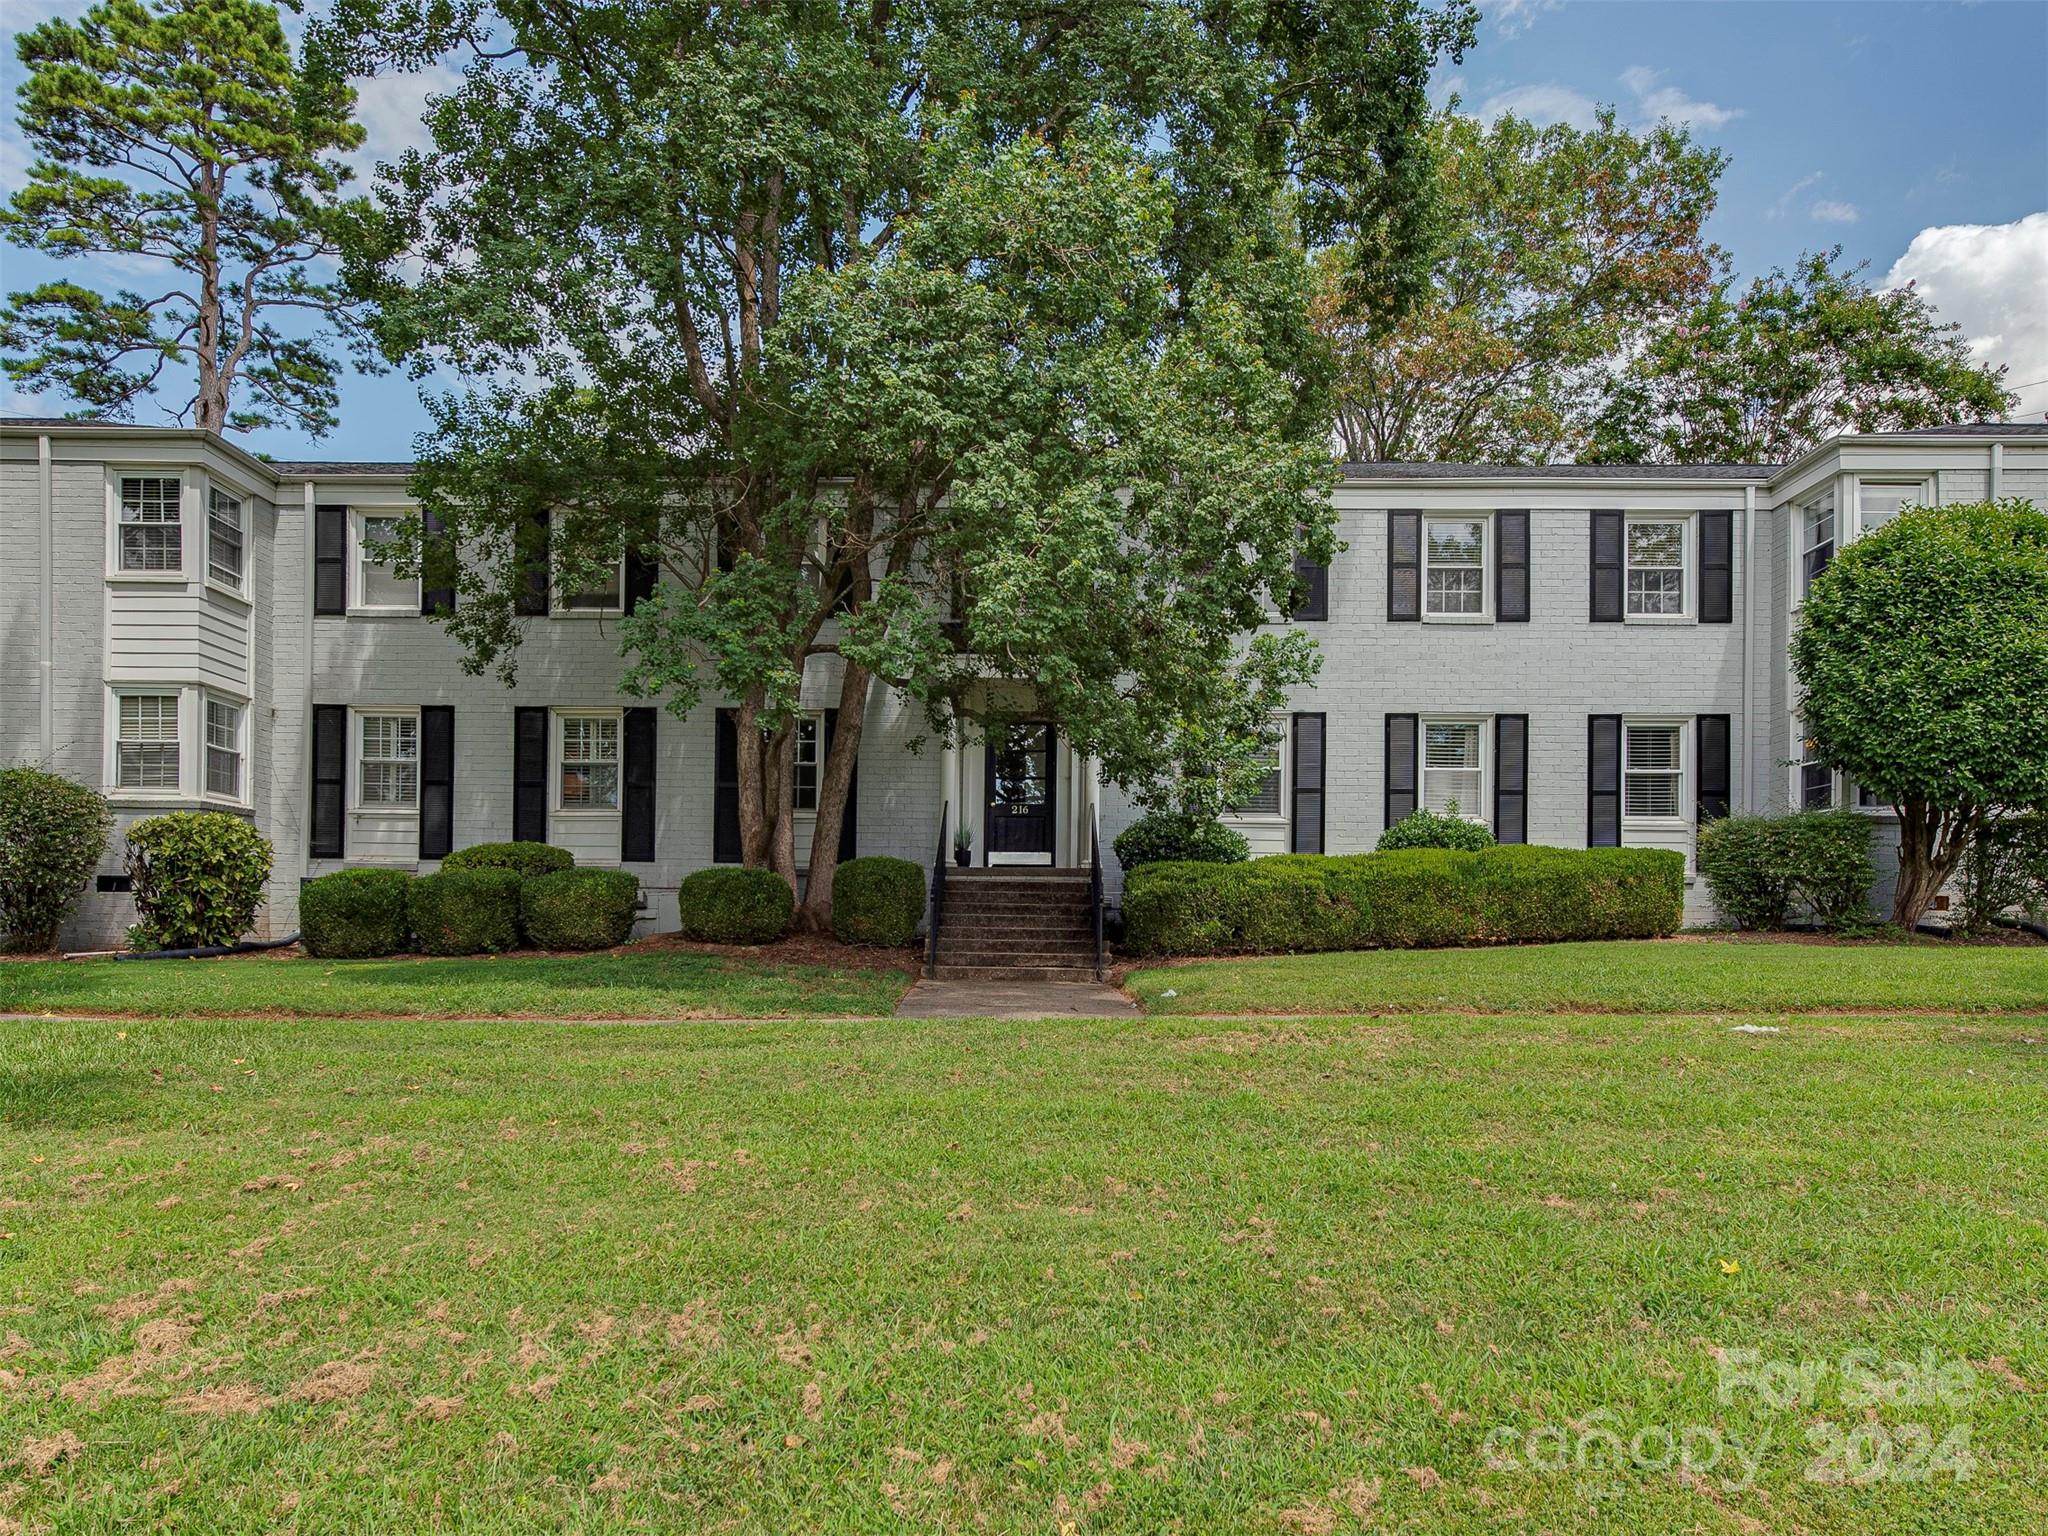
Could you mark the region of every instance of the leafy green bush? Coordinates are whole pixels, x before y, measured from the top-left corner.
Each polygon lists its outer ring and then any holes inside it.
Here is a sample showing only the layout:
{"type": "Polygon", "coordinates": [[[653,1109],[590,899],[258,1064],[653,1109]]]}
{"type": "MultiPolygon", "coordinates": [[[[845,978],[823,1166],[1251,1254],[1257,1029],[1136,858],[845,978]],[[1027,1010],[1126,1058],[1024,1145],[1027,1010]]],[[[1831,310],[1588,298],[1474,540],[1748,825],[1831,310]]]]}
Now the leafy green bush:
{"type": "Polygon", "coordinates": [[[113,815],[102,794],[52,773],[23,766],[0,770],[0,933],[7,936],[11,948],[30,952],[49,949],[104,850],[113,815]]]}
{"type": "Polygon", "coordinates": [[[301,888],[299,900],[300,939],[308,954],[323,958],[356,958],[401,953],[408,947],[408,894],[413,876],[399,869],[346,869],[311,880],[301,888]]]}
{"type": "Polygon", "coordinates": [[[529,840],[474,845],[451,852],[439,863],[442,870],[494,868],[510,870],[526,878],[568,870],[574,866],[574,857],[567,849],[529,840]]]}
{"type": "Polygon", "coordinates": [[[832,926],[835,936],[845,943],[898,947],[911,943],[926,905],[926,882],[923,870],[909,860],[872,855],[847,861],[837,868],[832,888],[832,926]]]}
{"type": "Polygon", "coordinates": [[[422,876],[412,881],[408,891],[407,920],[421,953],[449,956],[508,950],[518,947],[521,878],[515,871],[499,868],[457,869],[422,876]]]}
{"type": "Polygon", "coordinates": [[[554,950],[590,950],[614,947],[630,937],[639,901],[639,879],[627,871],[601,868],[575,868],[539,875],[523,881],[519,896],[521,924],[530,943],[539,948],[554,950]]]}
{"type": "Polygon", "coordinates": [[[1185,812],[1152,812],[1143,816],[1118,834],[1111,845],[1124,871],[1159,862],[1241,863],[1249,858],[1249,843],[1241,833],[1225,826],[1213,817],[1185,812]]]}
{"type": "Polygon", "coordinates": [[[678,889],[678,923],[685,937],[708,942],[739,944],[764,944],[778,939],[787,931],[794,911],[794,893],[782,878],[769,870],[732,865],[705,868],[685,878],[678,889]]]}
{"type": "Polygon", "coordinates": [[[1485,824],[1457,814],[1454,802],[1451,811],[1439,814],[1421,806],[1384,830],[1375,847],[1380,852],[1413,849],[1445,849],[1475,852],[1496,845],[1494,834],[1485,824]]]}
{"type": "Polygon", "coordinates": [[[1798,812],[1779,816],[1733,816],[1705,824],[1698,834],[1697,861],[1716,906],[1742,929],[1782,928],[1792,911],[1803,907],[1825,926],[1836,929],[1861,923],[1868,915],[1868,896],[1877,874],[1869,855],[1870,819],[1854,810],[1798,812]]]}
{"type": "Polygon", "coordinates": [[[272,867],[272,847],[245,818],[224,812],[175,812],[138,821],[128,828],[126,862],[139,919],[131,935],[141,947],[173,949],[234,945],[253,927],[255,913],[272,867]]]}
{"type": "Polygon", "coordinates": [[[1995,816],[1977,830],[1960,868],[1962,903],[1955,920],[1965,931],[1982,932],[1993,926],[1993,919],[2013,910],[2036,916],[2048,911],[2048,812],[1995,816]]]}
{"type": "Polygon", "coordinates": [[[1179,863],[1147,866],[1127,877],[1123,895],[1126,949],[1139,955],[1184,955],[1536,942],[1658,936],[1674,931],[1682,920],[1684,858],[1668,850],[1610,849],[1569,850],[1515,845],[1474,851],[1418,849],[1337,857],[1290,855],[1225,866],[1179,863]]]}

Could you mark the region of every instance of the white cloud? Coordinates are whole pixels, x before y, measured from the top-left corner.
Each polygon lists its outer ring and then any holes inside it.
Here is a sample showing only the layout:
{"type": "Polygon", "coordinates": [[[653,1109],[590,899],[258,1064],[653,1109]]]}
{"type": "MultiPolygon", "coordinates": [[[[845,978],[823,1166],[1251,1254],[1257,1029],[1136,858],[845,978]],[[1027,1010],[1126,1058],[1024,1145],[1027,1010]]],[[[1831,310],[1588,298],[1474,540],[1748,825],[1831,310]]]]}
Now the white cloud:
{"type": "Polygon", "coordinates": [[[2007,224],[1933,226],[1921,230],[1884,278],[1884,287],[1898,287],[1912,281],[1944,320],[1959,323],[1978,362],[2008,366],[2007,384],[2021,395],[2015,418],[2039,420],[2048,409],[2048,212],[2037,212],[2007,224]]]}
{"type": "Polygon", "coordinates": [[[356,117],[366,131],[365,145],[349,158],[359,182],[368,183],[378,162],[395,162],[406,149],[428,150],[433,144],[423,119],[428,96],[449,93],[461,84],[461,75],[445,65],[436,64],[418,72],[355,78],[351,82],[357,92],[356,117]]]}
{"type": "Polygon", "coordinates": [[[1773,218],[1783,217],[1797,197],[1823,179],[1823,172],[1816,171],[1801,178],[1786,189],[1772,204],[1767,211],[1767,216],[1773,218]]]}
{"type": "Polygon", "coordinates": [[[1570,88],[1552,84],[1538,84],[1514,87],[1489,96],[1479,107],[1476,115],[1487,122],[1507,113],[1541,124],[1563,122],[1582,130],[1594,127],[1598,105],[1590,98],[1570,88]]]}
{"type": "Polygon", "coordinates": [[[1636,97],[1639,117],[1646,125],[1666,120],[1675,124],[1705,130],[1718,129],[1742,114],[1740,110],[1692,99],[1676,87],[1657,84],[1663,73],[1642,65],[1634,65],[1623,71],[1620,77],[1622,83],[1636,97]]]}
{"type": "Polygon", "coordinates": [[[1503,37],[1511,38],[1528,29],[1541,15],[1561,9],[1565,0],[1490,0],[1484,7],[1486,16],[1503,37]]]}
{"type": "Polygon", "coordinates": [[[1846,201],[1830,199],[1822,199],[1815,202],[1810,209],[1810,217],[1819,222],[1842,224],[1854,224],[1860,219],[1860,211],[1856,205],[1846,201]]]}

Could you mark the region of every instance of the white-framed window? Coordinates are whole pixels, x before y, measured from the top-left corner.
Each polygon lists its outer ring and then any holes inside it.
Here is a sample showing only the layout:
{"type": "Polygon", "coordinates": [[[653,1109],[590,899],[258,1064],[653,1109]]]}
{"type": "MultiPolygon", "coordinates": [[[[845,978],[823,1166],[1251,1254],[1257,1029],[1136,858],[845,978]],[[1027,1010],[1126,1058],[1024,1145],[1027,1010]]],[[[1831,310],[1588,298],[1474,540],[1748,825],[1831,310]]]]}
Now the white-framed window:
{"type": "Polygon", "coordinates": [[[1687,560],[1690,524],[1688,518],[1628,517],[1625,527],[1625,613],[1628,618],[1681,618],[1687,614],[1687,560]]]}
{"type": "Polygon", "coordinates": [[[560,713],[556,808],[565,811],[616,811],[619,807],[619,777],[621,717],[617,711],[605,713],[560,713]]]}
{"type": "Polygon", "coordinates": [[[1802,596],[1832,560],[1836,545],[1835,493],[1831,489],[1801,507],[1801,554],[1800,591],[1802,596]]]}
{"type": "Polygon", "coordinates": [[[550,610],[557,615],[616,615],[624,612],[625,558],[623,552],[610,565],[604,580],[597,585],[571,588],[559,568],[550,574],[550,610]]]}
{"type": "Polygon", "coordinates": [[[117,570],[129,574],[176,574],[182,572],[182,478],[175,474],[121,474],[116,481],[117,515],[117,570]]]}
{"type": "Polygon", "coordinates": [[[1796,794],[1798,808],[1804,810],[1831,810],[1836,804],[1838,784],[1835,773],[1818,759],[1815,741],[1806,733],[1803,723],[1795,720],[1794,727],[1797,758],[1796,794]]]}
{"type": "Polygon", "coordinates": [[[1684,726],[1679,721],[1623,721],[1623,822],[1680,822],[1686,816],[1684,726]]]}
{"type": "Polygon", "coordinates": [[[1282,743],[1276,740],[1261,747],[1254,757],[1265,769],[1255,793],[1236,813],[1241,816],[1279,816],[1283,814],[1285,803],[1284,753],[1282,743]]]}
{"type": "Polygon", "coordinates": [[[180,787],[180,694],[173,689],[160,692],[125,692],[117,696],[114,786],[126,790],[177,791],[180,787]]]}
{"type": "Polygon", "coordinates": [[[1486,782],[1484,722],[1476,719],[1425,719],[1421,721],[1422,741],[1420,758],[1422,806],[1433,812],[1482,822],[1487,820],[1485,794],[1486,782]]]}
{"type": "Polygon", "coordinates": [[[801,716],[796,720],[793,747],[794,809],[799,812],[814,813],[818,807],[823,757],[823,727],[821,715],[811,714],[801,716]]]}
{"type": "Polygon", "coordinates": [[[1424,518],[1424,615],[1425,619],[1474,621],[1484,619],[1489,612],[1490,584],[1487,557],[1488,517],[1461,515],[1424,518]]]}
{"type": "Polygon", "coordinates": [[[1928,487],[1923,479],[1901,481],[1881,480],[1859,481],[1857,487],[1857,533],[1859,537],[1876,531],[1890,522],[1906,507],[1928,504],[1928,487]]]}
{"type": "Polygon", "coordinates": [[[420,601],[418,579],[399,576],[392,567],[402,512],[352,512],[350,522],[352,546],[351,557],[351,610],[418,613],[420,601]]]}
{"type": "Polygon", "coordinates": [[[204,786],[207,794],[237,801],[246,799],[243,783],[244,764],[243,731],[245,710],[242,705],[209,695],[204,700],[205,751],[204,786]]]}
{"type": "Polygon", "coordinates": [[[214,582],[239,592],[243,589],[245,534],[243,501],[215,487],[208,487],[208,578],[214,582]]]}
{"type": "Polygon", "coordinates": [[[392,711],[367,711],[357,714],[358,747],[357,778],[359,809],[409,812],[417,810],[419,781],[419,719],[416,712],[392,711]]]}

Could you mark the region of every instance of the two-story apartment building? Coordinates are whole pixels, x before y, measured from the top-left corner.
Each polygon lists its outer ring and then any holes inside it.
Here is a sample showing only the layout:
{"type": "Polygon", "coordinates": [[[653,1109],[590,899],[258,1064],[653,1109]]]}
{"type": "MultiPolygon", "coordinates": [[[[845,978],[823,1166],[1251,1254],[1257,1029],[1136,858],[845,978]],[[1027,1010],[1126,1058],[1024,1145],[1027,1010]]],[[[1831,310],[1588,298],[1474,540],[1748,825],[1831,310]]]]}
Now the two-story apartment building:
{"type": "MultiPolygon", "coordinates": [[[[515,687],[469,674],[432,610],[447,597],[396,577],[376,555],[386,523],[409,510],[406,463],[270,462],[196,431],[32,419],[0,422],[0,759],[37,762],[106,790],[123,823],[171,808],[218,808],[249,815],[276,848],[266,928],[290,933],[301,879],[357,863],[430,870],[452,848],[515,837],[542,839],[641,875],[651,931],[673,927],[679,879],[737,852],[729,721],[708,705],[684,721],[621,693],[617,625],[655,573],[630,560],[599,591],[534,593],[515,687]]],[[[1699,820],[1727,811],[1860,802],[1857,788],[1803,762],[1787,646],[1805,585],[1838,548],[1909,506],[2018,495],[2048,504],[2048,425],[1992,425],[1837,438],[1788,465],[1536,467],[1350,464],[1334,494],[1344,548],[1293,619],[1320,642],[1323,675],[1293,698],[1282,745],[1261,794],[1235,818],[1258,852],[1370,850],[1385,826],[1419,804],[1483,818],[1503,841],[1672,847],[1690,854],[1699,820]]],[[[1020,725],[1003,740],[919,747],[920,721],[879,685],[869,708],[846,851],[930,860],[940,815],[973,830],[978,861],[1083,864],[1098,814],[1105,844],[1136,812],[1048,723],[1020,725]]],[[[115,944],[131,919],[117,836],[63,938],[72,946],[115,944]]],[[[807,678],[795,797],[810,802],[838,688],[835,661],[820,659],[807,678]]],[[[1713,915],[1695,885],[1688,918],[1713,915]]]]}

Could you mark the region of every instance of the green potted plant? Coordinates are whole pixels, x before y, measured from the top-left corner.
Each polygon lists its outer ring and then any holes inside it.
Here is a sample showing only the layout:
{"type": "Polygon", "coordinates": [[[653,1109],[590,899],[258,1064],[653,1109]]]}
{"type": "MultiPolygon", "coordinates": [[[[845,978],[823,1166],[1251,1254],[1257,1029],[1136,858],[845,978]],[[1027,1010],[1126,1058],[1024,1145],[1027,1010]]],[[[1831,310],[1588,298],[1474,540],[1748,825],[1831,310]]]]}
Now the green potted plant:
{"type": "Polygon", "coordinates": [[[963,824],[956,832],[953,841],[955,859],[958,866],[964,868],[969,866],[972,860],[973,832],[971,827],[963,824]]]}

